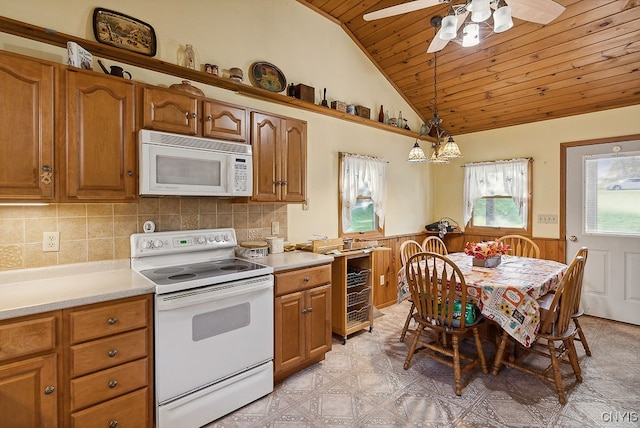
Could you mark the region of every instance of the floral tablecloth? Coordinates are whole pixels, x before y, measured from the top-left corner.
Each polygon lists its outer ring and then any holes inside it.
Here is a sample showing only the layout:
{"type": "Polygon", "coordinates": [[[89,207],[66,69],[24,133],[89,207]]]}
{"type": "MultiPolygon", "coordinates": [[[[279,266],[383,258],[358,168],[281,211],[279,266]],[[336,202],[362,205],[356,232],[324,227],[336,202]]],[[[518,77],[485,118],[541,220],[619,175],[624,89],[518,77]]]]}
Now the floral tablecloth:
{"type": "MultiPolygon", "coordinates": [[[[538,330],[540,322],[539,306],[536,300],[545,294],[556,289],[568,266],[555,261],[513,256],[502,256],[502,263],[495,268],[472,267],[472,257],[462,253],[453,253],[446,256],[458,266],[464,275],[470,300],[477,304],[485,318],[493,320],[512,336],[526,347],[530,346],[538,330]]],[[[397,274],[399,303],[410,296],[403,267],[397,274]]]]}

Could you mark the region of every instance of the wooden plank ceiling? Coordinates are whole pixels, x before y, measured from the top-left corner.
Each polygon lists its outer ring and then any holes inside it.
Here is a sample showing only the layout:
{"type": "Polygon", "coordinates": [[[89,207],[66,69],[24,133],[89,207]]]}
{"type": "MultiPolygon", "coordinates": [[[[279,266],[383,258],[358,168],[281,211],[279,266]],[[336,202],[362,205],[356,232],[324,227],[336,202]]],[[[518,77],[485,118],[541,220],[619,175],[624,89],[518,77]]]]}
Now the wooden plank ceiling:
{"type": "MultiPolygon", "coordinates": [[[[513,28],[505,32],[492,34],[475,47],[465,48],[451,41],[437,55],[437,108],[445,128],[455,135],[640,104],[640,0],[556,0],[567,9],[548,26],[515,19],[513,28]]],[[[363,14],[402,3],[409,0],[297,0],[339,24],[361,48],[425,122],[434,114],[434,55],[426,52],[436,30],[429,23],[434,15],[446,15],[450,5],[446,4],[365,23],[363,14]]],[[[465,3],[453,0],[452,4],[465,3]]]]}

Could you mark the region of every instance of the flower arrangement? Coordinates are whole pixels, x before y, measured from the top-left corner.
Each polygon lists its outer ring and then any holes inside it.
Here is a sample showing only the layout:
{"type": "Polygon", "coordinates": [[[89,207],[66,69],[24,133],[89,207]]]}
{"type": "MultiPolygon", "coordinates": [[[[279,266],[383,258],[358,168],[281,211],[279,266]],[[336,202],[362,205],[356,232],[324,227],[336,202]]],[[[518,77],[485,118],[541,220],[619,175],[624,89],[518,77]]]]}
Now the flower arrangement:
{"type": "Polygon", "coordinates": [[[477,259],[489,259],[496,256],[506,254],[510,250],[510,246],[504,244],[500,242],[490,241],[484,241],[479,243],[473,242],[468,242],[465,246],[464,250],[465,254],[470,255],[477,259]]]}

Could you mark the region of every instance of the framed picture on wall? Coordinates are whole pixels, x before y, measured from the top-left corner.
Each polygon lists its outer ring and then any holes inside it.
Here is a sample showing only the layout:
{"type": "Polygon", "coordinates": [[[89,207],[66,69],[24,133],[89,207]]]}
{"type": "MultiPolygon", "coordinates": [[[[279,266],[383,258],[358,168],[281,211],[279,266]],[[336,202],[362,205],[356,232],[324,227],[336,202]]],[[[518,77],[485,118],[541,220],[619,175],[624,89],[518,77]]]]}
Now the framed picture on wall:
{"type": "Polygon", "coordinates": [[[102,8],[95,8],[93,16],[93,29],[95,38],[98,42],[135,52],[152,57],[156,54],[157,42],[154,29],[148,24],[142,21],[127,15],[114,11],[102,8]]]}

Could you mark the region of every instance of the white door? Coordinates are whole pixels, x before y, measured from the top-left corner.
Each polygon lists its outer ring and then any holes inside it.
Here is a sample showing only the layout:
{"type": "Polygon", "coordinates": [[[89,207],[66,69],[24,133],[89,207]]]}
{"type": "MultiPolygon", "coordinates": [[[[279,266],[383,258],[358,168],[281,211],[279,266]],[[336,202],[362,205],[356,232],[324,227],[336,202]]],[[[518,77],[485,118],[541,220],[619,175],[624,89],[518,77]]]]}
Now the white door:
{"type": "Polygon", "coordinates": [[[566,153],[566,216],[567,262],[572,259],[580,247],[586,246],[589,250],[587,263],[585,269],[581,304],[586,314],[609,319],[640,325],[640,140],[625,141],[568,147],[566,153]]]}

